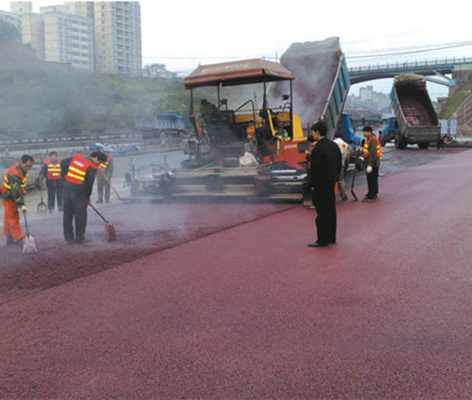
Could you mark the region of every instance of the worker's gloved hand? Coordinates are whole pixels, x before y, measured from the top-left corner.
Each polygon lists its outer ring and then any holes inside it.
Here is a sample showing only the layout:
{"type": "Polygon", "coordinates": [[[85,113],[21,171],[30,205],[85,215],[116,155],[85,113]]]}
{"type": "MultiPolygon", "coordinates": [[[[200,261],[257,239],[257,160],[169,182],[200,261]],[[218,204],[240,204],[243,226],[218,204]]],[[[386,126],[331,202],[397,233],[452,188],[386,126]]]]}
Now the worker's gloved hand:
{"type": "Polygon", "coordinates": [[[22,205],[20,208],[20,209],[23,213],[27,212],[27,208],[26,205],[22,205]]]}
{"type": "Polygon", "coordinates": [[[366,171],[369,175],[371,173],[373,169],[372,170],[372,166],[367,166],[366,171]]]}

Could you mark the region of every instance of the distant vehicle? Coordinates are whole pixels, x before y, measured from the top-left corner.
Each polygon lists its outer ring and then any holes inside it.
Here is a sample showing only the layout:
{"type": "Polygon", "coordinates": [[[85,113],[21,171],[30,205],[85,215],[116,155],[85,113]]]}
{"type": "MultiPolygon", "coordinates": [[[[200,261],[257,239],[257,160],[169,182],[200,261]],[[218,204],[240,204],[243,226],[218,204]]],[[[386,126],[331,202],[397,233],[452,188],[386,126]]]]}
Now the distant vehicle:
{"type": "Polygon", "coordinates": [[[163,138],[171,136],[178,137],[185,137],[189,132],[190,125],[178,112],[161,112],[156,114],[153,116],[137,116],[135,119],[135,127],[141,131],[144,139],[163,138]]]}
{"type": "Polygon", "coordinates": [[[385,146],[385,144],[390,142],[396,138],[400,134],[398,125],[397,120],[395,117],[389,117],[385,126],[382,130],[380,135],[379,140],[382,146],[385,146]]]}
{"type": "Polygon", "coordinates": [[[121,145],[117,145],[117,146],[106,144],[99,143],[96,143],[89,145],[89,151],[93,152],[96,151],[104,151],[113,153],[114,155],[121,154],[134,153],[139,151],[139,147],[137,144],[121,145]]]}
{"type": "Polygon", "coordinates": [[[395,144],[398,149],[404,149],[409,144],[418,144],[421,150],[428,148],[430,142],[437,142],[440,138],[440,130],[438,118],[431,101],[426,88],[426,81],[422,76],[409,74],[395,77],[394,84],[390,97],[398,125],[398,133],[395,139],[395,144]]]}
{"type": "Polygon", "coordinates": [[[101,151],[105,146],[108,146],[105,144],[99,143],[89,144],[89,151],[93,152],[97,151],[101,151]]]}
{"type": "MultiPolygon", "coordinates": [[[[34,188],[39,187],[39,175],[42,163],[36,162],[32,167],[28,173],[27,178],[27,188],[30,189],[34,188]]],[[[0,156],[0,172],[2,179],[8,170],[14,162],[19,160],[17,158],[10,156],[0,156]]]]}

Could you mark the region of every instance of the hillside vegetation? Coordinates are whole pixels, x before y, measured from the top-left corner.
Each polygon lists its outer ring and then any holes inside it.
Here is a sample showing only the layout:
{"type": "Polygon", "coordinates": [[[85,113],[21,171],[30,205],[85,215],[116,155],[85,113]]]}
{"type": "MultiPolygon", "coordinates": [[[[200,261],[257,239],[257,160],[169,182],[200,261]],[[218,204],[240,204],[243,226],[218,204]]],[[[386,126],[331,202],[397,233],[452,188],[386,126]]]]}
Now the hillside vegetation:
{"type": "Polygon", "coordinates": [[[453,115],[461,105],[466,98],[472,91],[472,80],[469,81],[457,89],[455,91],[450,97],[447,102],[443,109],[444,110],[441,114],[441,118],[445,119],[449,119],[453,118],[453,115]]]}
{"type": "Polygon", "coordinates": [[[81,132],[101,132],[109,129],[132,128],[135,115],[146,115],[161,111],[175,111],[188,116],[189,95],[183,86],[183,79],[174,76],[150,78],[92,74],[75,70],[68,66],[43,62],[37,59],[33,50],[21,44],[16,34],[9,25],[0,21],[0,135],[61,134],[73,134],[81,132]]]}

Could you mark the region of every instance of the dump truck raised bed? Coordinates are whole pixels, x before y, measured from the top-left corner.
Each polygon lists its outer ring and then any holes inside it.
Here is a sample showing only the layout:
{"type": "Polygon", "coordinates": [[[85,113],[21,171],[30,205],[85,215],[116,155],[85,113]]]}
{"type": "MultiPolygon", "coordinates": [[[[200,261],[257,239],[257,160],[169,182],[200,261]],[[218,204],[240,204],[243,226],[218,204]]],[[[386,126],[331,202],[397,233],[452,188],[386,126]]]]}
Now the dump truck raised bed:
{"type": "Polygon", "coordinates": [[[398,133],[395,139],[395,144],[398,149],[404,149],[409,144],[417,144],[422,149],[426,149],[431,142],[437,142],[440,138],[440,128],[438,118],[431,101],[426,88],[426,81],[422,76],[416,75],[404,75],[395,77],[393,87],[390,95],[392,106],[398,125],[398,133]]]}
{"type": "MultiPolygon", "coordinates": [[[[280,63],[294,73],[295,79],[293,83],[294,107],[297,111],[304,129],[308,128],[316,121],[322,119],[328,124],[328,137],[332,139],[334,137],[349,90],[350,86],[349,74],[345,58],[340,47],[339,38],[333,37],[322,41],[299,43],[293,43],[285,53],[281,56],[280,63]]],[[[281,83],[272,83],[269,89],[269,99],[273,102],[278,100],[284,89],[281,83]]]]}

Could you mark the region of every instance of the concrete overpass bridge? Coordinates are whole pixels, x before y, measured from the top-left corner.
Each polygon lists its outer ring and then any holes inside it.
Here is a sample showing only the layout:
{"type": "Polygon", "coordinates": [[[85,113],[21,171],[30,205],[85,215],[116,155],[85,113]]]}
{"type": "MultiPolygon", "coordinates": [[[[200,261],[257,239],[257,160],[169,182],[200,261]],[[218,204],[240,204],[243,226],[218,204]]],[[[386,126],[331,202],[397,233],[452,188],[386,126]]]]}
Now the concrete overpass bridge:
{"type": "Polygon", "coordinates": [[[432,76],[436,75],[437,77],[426,78],[430,81],[448,86],[453,86],[455,82],[444,74],[451,74],[457,66],[468,64],[472,64],[472,57],[453,57],[449,58],[417,61],[411,62],[397,62],[364,66],[354,67],[349,68],[349,77],[352,84],[379,79],[392,78],[397,75],[408,73],[414,73],[426,76],[432,76]]]}

